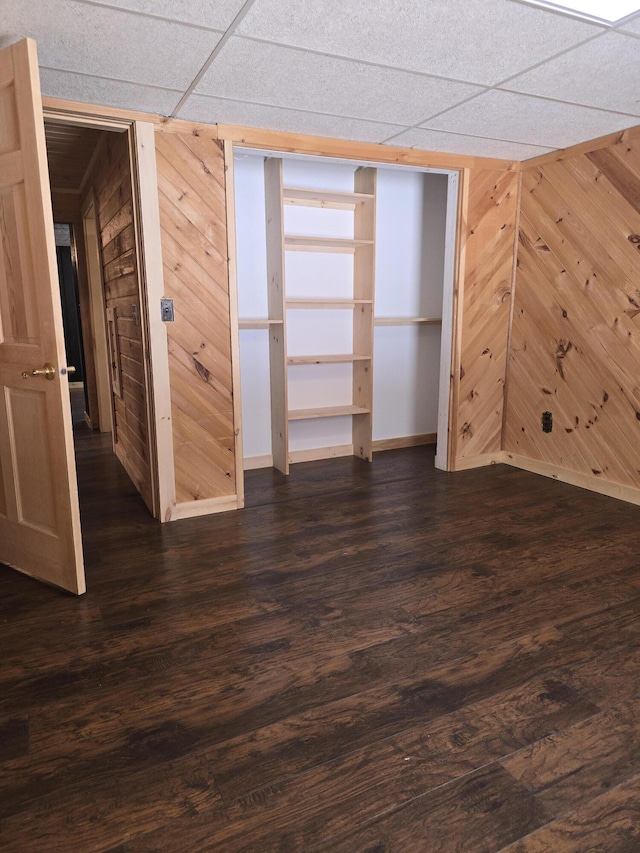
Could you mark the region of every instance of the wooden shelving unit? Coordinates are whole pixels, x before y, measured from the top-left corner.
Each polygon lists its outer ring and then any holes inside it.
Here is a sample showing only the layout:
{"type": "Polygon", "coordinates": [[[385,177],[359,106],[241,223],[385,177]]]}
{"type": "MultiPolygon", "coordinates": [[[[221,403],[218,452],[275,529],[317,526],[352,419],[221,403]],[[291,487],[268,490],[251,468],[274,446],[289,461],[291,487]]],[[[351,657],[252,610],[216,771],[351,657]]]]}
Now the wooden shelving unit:
{"type": "Polygon", "coordinates": [[[347,354],[300,355],[287,357],[287,364],[291,365],[314,364],[327,364],[350,363],[360,361],[371,361],[371,356],[366,354],[345,353],[347,354]]]}
{"type": "Polygon", "coordinates": [[[285,249],[293,251],[320,252],[341,253],[352,254],[360,247],[373,245],[373,240],[369,240],[345,238],[339,238],[317,237],[302,235],[286,235],[284,239],[284,245],[285,249]]]}
{"type": "Polygon", "coordinates": [[[442,317],[431,318],[429,317],[377,317],[374,321],[374,326],[397,326],[420,325],[442,325],[442,317]]]}
{"type": "Polygon", "coordinates": [[[273,325],[282,324],[283,320],[273,320],[266,318],[243,318],[238,320],[238,325],[240,329],[268,329],[273,325]]]}
{"type": "Polygon", "coordinates": [[[371,201],[373,195],[368,193],[321,190],[296,187],[283,187],[283,204],[338,209],[354,210],[357,205],[371,201]]]}
{"type": "Polygon", "coordinates": [[[373,302],[374,298],[376,169],[368,167],[358,169],[354,175],[354,191],[350,192],[284,186],[281,158],[266,158],[265,164],[268,300],[269,305],[270,357],[273,465],[285,474],[289,474],[289,421],[348,416],[352,418],[352,442],[354,455],[368,461],[372,460],[373,330],[373,302]],[[285,279],[285,254],[289,252],[322,252],[354,255],[352,298],[327,298],[320,293],[312,298],[287,298],[285,279]],[[353,314],[353,351],[349,353],[290,355],[287,350],[287,312],[291,310],[351,310],[353,314]],[[352,364],[352,404],[290,410],[288,406],[288,367],[306,365],[311,371],[316,364],[352,364]],[[291,205],[353,211],[353,236],[349,238],[286,234],[284,228],[284,205],[291,205]]]}
{"type": "Polygon", "coordinates": [[[323,298],[313,299],[305,299],[297,298],[295,299],[286,299],[285,304],[287,310],[294,309],[303,309],[307,310],[314,309],[347,309],[355,307],[357,305],[368,305],[372,304],[372,300],[338,299],[327,299],[323,298]]]}
{"type": "Polygon", "coordinates": [[[288,413],[288,420],[303,420],[330,417],[359,415],[370,414],[370,409],[349,405],[344,406],[322,407],[311,409],[304,409],[290,410],[288,413]]]}

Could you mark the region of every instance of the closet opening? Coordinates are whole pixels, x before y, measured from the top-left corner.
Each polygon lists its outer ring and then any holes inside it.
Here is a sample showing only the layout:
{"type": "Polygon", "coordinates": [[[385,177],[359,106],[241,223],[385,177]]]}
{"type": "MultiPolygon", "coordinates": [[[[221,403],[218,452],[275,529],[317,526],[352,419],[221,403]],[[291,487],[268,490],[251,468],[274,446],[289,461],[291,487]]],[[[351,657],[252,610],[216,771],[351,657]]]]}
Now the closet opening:
{"type": "Polygon", "coordinates": [[[284,474],[295,474],[294,463],[350,455],[369,461],[376,452],[424,444],[436,444],[436,466],[446,470],[459,172],[384,165],[303,155],[273,153],[235,147],[234,168],[242,426],[245,470],[274,466],[284,474]]]}

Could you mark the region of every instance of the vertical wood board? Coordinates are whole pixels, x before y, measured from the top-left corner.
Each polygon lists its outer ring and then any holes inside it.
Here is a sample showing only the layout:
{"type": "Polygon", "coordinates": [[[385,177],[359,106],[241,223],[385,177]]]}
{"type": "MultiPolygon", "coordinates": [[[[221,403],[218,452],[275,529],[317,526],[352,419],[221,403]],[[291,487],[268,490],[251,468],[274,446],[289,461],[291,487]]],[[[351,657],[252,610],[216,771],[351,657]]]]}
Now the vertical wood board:
{"type": "Polygon", "coordinates": [[[266,158],[264,166],[267,267],[267,286],[269,319],[278,321],[279,325],[272,325],[269,330],[270,389],[271,393],[271,430],[273,465],[284,474],[289,474],[289,460],[288,447],[289,443],[288,408],[288,377],[286,356],[287,348],[286,338],[284,228],[283,199],[283,167],[281,158],[266,158]]]}

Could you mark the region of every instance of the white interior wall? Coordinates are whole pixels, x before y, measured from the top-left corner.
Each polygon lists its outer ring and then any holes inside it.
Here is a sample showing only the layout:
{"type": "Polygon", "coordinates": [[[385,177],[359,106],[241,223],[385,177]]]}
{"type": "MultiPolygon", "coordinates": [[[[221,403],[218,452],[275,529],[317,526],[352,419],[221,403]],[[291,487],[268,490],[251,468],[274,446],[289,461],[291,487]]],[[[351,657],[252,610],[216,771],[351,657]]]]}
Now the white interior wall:
{"type": "MultiPolygon", "coordinates": [[[[381,169],[378,173],[377,196],[375,317],[442,317],[445,234],[448,176],[443,174],[381,169]]],[[[378,440],[437,432],[441,326],[418,324],[405,326],[376,326],[374,340],[374,387],[373,440],[378,440]]]]}
{"type": "MultiPolygon", "coordinates": [[[[236,233],[237,255],[238,309],[239,318],[268,318],[267,289],[264,166],[262,157],[240,153],[235,155],[234,174],[236,201],[236,233]]],[[[240,360],[243,450],[245,458],[271,454],[271,421],[268,330],[240,330],[240,360]]]]}
{"type": "MultiPolygon", "coordinates": [[[[441,317],[447,185],[447,175],[378,168],[375,312],[376,317],[441,317]]],[[[437,425],[440,326],[402,325],[375,327],[373,440],[436,432],[437,425]]],[[[237,152],[235,161],[239,318],[267,318],[267,295],[263,155],[237,152]]],[[[268,331],[251,329],[240,332],[244,458],[271,455],[268,331]]],[[[286,285],[288,297],[352,297],[353,256],[323,253],[286,252],[286,285]]],[[[335,310],[289,310],[287,316],[287,346],[289,354],[323,354],[349,352],[352,347],[352,311],[335,310]]],[[[351,368],[349,364],[289,366],[289,409],[346,404],[351,401],[351,368]]],[[[283,159],[284,185],[353,191],[354,164],[283,159]]],[[[353,237],[353,212],[285,205],[285,229],[287,233],[335,237],[353,237]]],[[[289,422],[290,451],[351,445],[350,417],[289,422]]]]}

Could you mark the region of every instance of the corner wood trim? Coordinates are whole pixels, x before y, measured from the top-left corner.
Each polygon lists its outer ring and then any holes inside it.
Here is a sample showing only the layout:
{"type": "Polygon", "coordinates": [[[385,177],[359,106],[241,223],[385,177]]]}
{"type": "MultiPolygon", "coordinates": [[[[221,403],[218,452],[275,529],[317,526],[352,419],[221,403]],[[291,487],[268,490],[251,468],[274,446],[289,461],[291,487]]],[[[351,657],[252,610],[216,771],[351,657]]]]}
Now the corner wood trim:
{"type": "Polygon", "coordinates": [[[636,505],[640,505],[640,488],[638,489],[602,479],[598,476],[585,474],[556,466],[552,464],[511,453],[507,451],[503,453],[505,463],[517,468],[537,474],[604,495],[636,505]]]}

